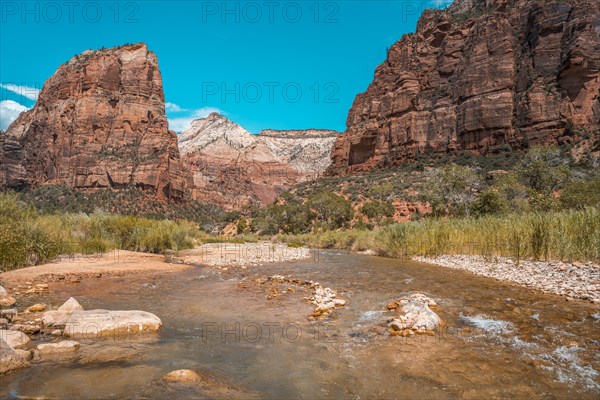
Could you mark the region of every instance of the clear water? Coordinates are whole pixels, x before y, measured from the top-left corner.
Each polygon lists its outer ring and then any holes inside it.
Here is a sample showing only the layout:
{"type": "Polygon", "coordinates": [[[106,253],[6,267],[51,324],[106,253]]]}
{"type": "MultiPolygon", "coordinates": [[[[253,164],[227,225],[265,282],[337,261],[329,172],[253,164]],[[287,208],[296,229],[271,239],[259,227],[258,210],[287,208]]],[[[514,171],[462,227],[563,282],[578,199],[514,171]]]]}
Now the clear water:
{"type": "Polygon", "coordinates": [[[201,371],[262,398],[297,399],[431,398],[436,399],[522,398],[535,399],[560,398],[597,399],[600,394],[600,326],[598,306],[582,302],[567,302],[562,298],[504,284],[458,271],[417,263],[362,255],[324,252],[307,261],[230,269],[220,274],[214,269],[201,267],[174,274],[85,279],[79,284],[54,285],[52,293],[31,297],[31,301],[59,305],[70,296],[76,297],[85,308],[140,309],[156,313],[166,326],[158,335],[135,340],[123,339],[84,344],[76,358],[35,364],[29,368],[0,378],[0,397],[99,398],[194,398],[197,394],[184,391],[168,392],[158,383],[163,375],[173,370],[186,368],[201,371]],[[435,299],[439,306],[438,312],[449,326],[443,335],[408,338],[390,337],[372,332],[372,327],[385,321],[388,314],[385,305],[411,291],[420,291],[435,299]],[[307,294],[300,290],[282,295],[276,300],[267,300],[259,285],[250,284],[254,279],[274,274],[317,281],[338,291],[349,303],[331,318],[317,322],[307,321],[313,308],[302,299],[307,294]]]}

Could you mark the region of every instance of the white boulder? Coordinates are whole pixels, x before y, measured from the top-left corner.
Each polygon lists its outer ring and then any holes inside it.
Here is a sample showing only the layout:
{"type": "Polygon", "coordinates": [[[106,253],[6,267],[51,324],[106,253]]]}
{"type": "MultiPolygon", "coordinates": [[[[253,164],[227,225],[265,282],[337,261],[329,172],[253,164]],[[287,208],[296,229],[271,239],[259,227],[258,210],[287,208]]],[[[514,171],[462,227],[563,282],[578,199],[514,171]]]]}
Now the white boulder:
{"type": "Polygon", "coordinates": [[[67,354],[77,352],[80,346],[79,342],[73,341],[62,341],[58,343],[48,343],[40,344],[37,346],[40,356],[44,357],[47,356],[67,354]]]}
{"type": "Polygon", "coordinates": [[[159,331],[162,326],[162,321],[155,315],[148,312],[136,310],[126,311],[118,311],[102,310],[79,311],[74,311],[68,320],[65,327],[64,334],[70,337],[82,337],[86,339],[94,339],[102,337],[117,336],[125,336],[159,331]]]}

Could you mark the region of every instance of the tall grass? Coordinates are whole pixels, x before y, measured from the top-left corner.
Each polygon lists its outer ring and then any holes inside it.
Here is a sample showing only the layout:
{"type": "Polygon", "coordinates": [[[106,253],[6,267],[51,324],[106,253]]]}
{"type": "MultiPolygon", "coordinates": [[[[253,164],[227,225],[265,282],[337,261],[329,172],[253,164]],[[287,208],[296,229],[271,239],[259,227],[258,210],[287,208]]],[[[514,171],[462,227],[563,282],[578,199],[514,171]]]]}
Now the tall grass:
{"type": "Polygon", "coordinates": [[[0,194],[0,270],[7,270],[29,265],[34,265],[49,261],[62,254],[82,253],[87,254],[102,252],[113,249],[122,249],[158,253],[168,250],[179,250],[193,247],[196,243],[208,241],[209,235],[200,230],[196,224],[185,221],[154,220],[132,216],[122,216],[98,212],[88,215],[83,213],[71,214],[41,215],[31,205],[21,202],[18,196],[13,194],[0,194]]]}
{"type": "Polygon", "coordinates": [[[500,217],[462,218],[442,220],[434,219],[392,225],[375,231],[333,231],[313,234],[280,236],[278,240],[321,248],[340,248],[356,250],[372,250],[382,256],[399,257],[415,255],[428,255],[461,254],[490,256],[505,256],[517,259],[580,261],[591,261],[600,262],[600,210],[593,208],[550,213],[515,214],[500,217]]]}

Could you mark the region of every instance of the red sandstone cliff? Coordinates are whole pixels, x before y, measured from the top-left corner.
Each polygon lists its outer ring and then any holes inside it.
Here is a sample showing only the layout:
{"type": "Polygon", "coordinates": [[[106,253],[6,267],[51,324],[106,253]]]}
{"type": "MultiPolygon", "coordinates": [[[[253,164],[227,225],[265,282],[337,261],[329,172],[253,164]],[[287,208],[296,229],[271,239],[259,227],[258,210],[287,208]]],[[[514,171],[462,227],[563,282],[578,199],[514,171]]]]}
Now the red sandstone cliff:
{"type": "Polygon", "coordinates": [[[338,137],[332,154],[333,162],[330,171],[334,174],[368,170],[399,164],[425,153],[443,153],[461,149],[483,153],[506,143],[517,149],[528,145],[562,143],[574,129],[586,130],[598,135],[600,115],[600,3],[596,0],[458,0],[446,10],[425,10],[414,34],[406,35],[389,49],[387,58],[376,70],[374,80],[365,92],[357,96],[347,118],[347,131],[338,137]]]}
{"type": "Polygon", "coordinates": [[[185,192],[186,175],[181,166],[176,133],[169,131],[165,113],[162,80],[156,55],[141,43],[96,51],[88,50],[60,66],[45,84],[34,107],[21,115],[9,127],[2,148],[1,182],[10,187],[34,187],[45,184],[63,184],[76,188],[120,188],[133,185],[155,193],[160,197],[182,197],[185,192]]]}

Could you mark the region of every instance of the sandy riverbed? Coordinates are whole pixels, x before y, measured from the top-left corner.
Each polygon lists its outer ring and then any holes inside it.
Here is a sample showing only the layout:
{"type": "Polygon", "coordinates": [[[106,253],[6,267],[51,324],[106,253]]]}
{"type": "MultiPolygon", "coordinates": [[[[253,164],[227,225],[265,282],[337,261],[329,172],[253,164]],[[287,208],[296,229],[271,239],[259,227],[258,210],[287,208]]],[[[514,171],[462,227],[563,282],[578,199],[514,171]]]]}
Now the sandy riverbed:
{"type": "Polygon", "coordinates": [[[61,280],[80,279],[84,277],[100,277],[104,275],[121,275],[133,273],[170,272],[180,271],[191,267],[186,265],[167,263],[164,256],[160,255],[122,250],[116,250],[105,253],[87,256],[79,255],[71,257],[64,257],[55,262],[36,266],[13,270],[0,274],[1,282],[18,283],[25,281],[33,281],[40,282],[61,280]]]}

